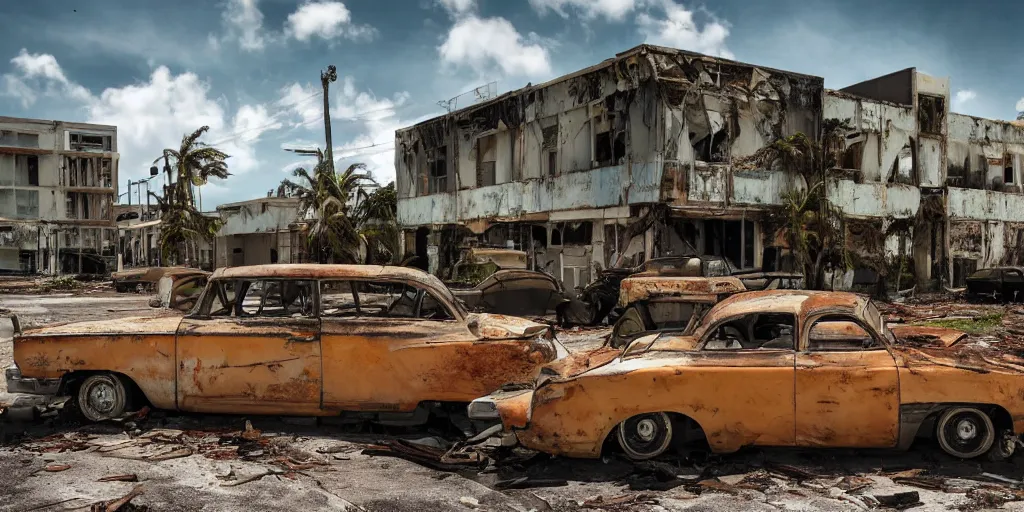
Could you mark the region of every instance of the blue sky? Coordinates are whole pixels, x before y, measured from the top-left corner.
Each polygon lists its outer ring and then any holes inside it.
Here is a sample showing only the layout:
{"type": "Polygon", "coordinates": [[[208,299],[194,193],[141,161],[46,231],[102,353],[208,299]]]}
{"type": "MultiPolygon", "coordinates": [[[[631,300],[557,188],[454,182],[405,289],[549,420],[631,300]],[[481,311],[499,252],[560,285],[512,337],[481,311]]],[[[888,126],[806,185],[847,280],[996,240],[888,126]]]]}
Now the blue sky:
{"type": "Polygon", "coordinates": [[[441,113],[438,102],[494,81],[500,93],[586,67],[646,41],[824,77],[827,87],[837,88],[911,66],[933,75],[950,77],[956,112],[1010,120],[1024,104],[1024,58],[1015,37],[1024,14],[1024,2],[985,1],[983,5],[949,1],[725,0],[704,3],[664,0],[185,0],[174,2],[152,0],[45,0],[41,2],[0,1],[0,115],[117,124],[119,131],[121,182],[142,177],[163,147],[176,147],[182,135],[204,124],[212,127],[207,138],[229,153],[232,178],[203,187],[205,206],[266,195],[296,166],[310,163],[281,148],[323,144],[319,71],[329,64],[337,65],[339,78],[331,93],[334,145],[344,164],[364,161],[384,184],[393,178],[393,130],[441,113]]]}

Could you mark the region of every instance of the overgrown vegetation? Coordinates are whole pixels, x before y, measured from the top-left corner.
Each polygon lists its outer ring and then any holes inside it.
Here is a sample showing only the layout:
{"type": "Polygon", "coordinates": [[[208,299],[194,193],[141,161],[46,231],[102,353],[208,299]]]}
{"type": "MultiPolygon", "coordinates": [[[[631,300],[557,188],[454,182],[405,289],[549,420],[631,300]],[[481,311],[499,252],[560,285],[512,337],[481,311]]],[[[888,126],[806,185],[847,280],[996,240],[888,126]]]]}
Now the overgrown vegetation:
{"type": "Polygon", "coordinates": [[[1003,313],[996,313],[972,318],[942,319],[924,322],[920,324],[925,326],[947,328],[962,331],[972,335],[988,334],[1002,327],[1003,313]]]}
{"type": "Polygon", "coordinates": [[[210,129],[205,125],[194,132],[184,136],[178,149],[165,149],[162,156],[154,161],[154,165],[162,160],[169,166],[169,178],[172,182],[164,197],[151,193],[158,203],[161,221],[159,244],[164,265],[186,263],[193,259],[198,262],[198,240],[212,240],[220,226],[220,219],[204,216],[194,204],[194,187],[202,186],[213,176],[224,180],[230,175],[226,162],[227,154],[199,140],[202,135],[210,129]]]}
{"type": "Polygon", "coordinates": [[[59,291],[71,291],[81,288],[82,284],[71,275],[66,275],[52,278],[46,280],[40,285],[40,289],[44,292],[59,291]]]}
{"type": "Polygon", "coordinates": [[[789,247],[798,268],[803,270],[807,287],[811,289],[823,289],[826,283],[824,278],[826,270],[846,270],[852,267],[851,257],[847,249],[844,213],[841,208],[831,202],[828,196],[828,172],[836,166],[844,143],[843,136],[851,128],[847,120],[831,120],[824,121],[819,144],[801,132],[776,140],[758,151],[753,158],[758,167],[769,169],[777,167],[795,171],[802,176],[806,186],[783,193],[783,204],[768,213],[767,224],[774,237],[782,236],[789,247]]]}

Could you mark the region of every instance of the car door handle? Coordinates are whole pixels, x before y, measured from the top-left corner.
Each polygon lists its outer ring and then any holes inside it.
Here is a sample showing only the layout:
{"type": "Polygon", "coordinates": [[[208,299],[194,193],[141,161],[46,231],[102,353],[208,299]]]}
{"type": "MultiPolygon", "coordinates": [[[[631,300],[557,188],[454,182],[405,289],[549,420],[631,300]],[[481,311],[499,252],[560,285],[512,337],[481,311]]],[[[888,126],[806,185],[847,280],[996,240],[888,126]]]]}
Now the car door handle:
{"type": "Polygon", "coordinates": [[[297,336],[292,336],[286,339],[289,342],[312,342],[319,341],[319,337],[315,335],[307,337],[297,336]]]}

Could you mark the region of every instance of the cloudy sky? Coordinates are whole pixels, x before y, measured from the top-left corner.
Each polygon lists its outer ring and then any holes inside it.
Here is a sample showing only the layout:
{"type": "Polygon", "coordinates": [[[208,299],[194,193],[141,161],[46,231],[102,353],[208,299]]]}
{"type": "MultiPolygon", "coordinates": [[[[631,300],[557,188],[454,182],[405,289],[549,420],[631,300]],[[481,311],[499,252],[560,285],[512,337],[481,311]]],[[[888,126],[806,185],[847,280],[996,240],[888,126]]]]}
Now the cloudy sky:
{"type": "Polygon", "coordinates": [[[203,187],[204,200],[217,203],[263,196],[304,160],[282,148],[323,145],[322,108],[319,74],[329,63],[337,66],[339,77],[330,94],[335,152],[346,164],[365,161],[382,183],[393,179],[393,130],[442,113],[438,103],[493,81],[500,93],[592,65],[640,43],[651,42],[824,77],[827,88],[837,88],[911,66],[931,75],[951,77],[955,111],[986,117],[1010,119],[1024,106],[1024,56],[1012,39],[1024,17],[1024,2],[991,0],[983,8],[945,0],[862,0],[856,3],[837,0],[718,0],[701,3],[678,0],[239,0],[115,0],[19,2],[0,0],[0,115],[114,124],[118,127],[121,181],[143,177],[163,147],[176,147],[183,134],[205,124],[212,127],[208,139],[229,153],[232,178],[203,187]]]}

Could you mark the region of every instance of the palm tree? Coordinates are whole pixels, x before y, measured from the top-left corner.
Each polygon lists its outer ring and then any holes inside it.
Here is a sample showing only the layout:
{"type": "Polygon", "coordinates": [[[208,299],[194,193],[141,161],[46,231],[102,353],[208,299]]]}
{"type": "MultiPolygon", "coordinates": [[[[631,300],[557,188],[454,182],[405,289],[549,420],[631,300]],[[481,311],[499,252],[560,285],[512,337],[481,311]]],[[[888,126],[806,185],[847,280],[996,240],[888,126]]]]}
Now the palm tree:
{"type": "Polygon", "coordinates": [[[356,214],[360,232],[367,246],[366,263],[394,263],[399,254],[399,231],[397,223],[397,199],[394,182],[377,189],[371,193],[358,205],[356,214]]]}
{"type": "Polygon", "coordinates": [[[323,158],[323,154],[318,149],[318,161],[311,174],[304,168],[294,169],[293,176],[297,181],[284,179],[278,189],[278,195],[300,198],[299,210],[302,216],[308,220],[307,237],[310,255],[319,263],[337,262],[342,263],[355,263],[359,258],[359,250],[362,240],[355,212],[350,211],[348,200],[352,193],[357,192],[363,182],[373,181],[372,176],[361,163],[353,164],[340,174],[332,174],[330,161],[323,158]]]}
{"type": "Polygon", "coordinates": [[[161,213],[161,226],[159,242],[163,261],[177,263],[181,257],[181,249],[191,247],[196,255],[198,239],[211,240],[219,228],[219,220],[204,216],[195,205],[193,188],[205,184],[210,177],[225,179],[230,176],[226,161],[228,155],[218,149],[198,140],[201,136],[209,130],[209,126],[203,126],[190,134],[183,136],[179,149],[165,149],[162,156],[154,160],[154,165],[162,159],[174,176],[168,176],[170,183],[164,198],[151,194],[156,199],[161,213]]]}

